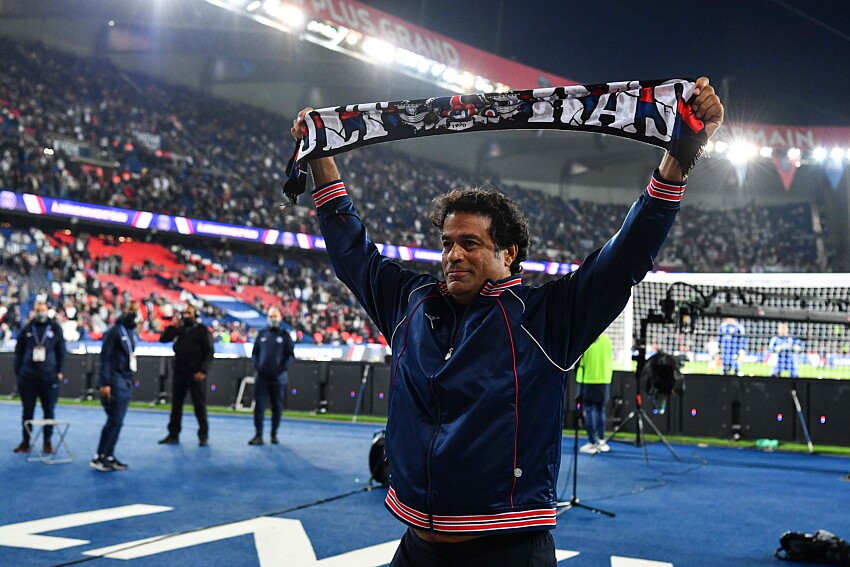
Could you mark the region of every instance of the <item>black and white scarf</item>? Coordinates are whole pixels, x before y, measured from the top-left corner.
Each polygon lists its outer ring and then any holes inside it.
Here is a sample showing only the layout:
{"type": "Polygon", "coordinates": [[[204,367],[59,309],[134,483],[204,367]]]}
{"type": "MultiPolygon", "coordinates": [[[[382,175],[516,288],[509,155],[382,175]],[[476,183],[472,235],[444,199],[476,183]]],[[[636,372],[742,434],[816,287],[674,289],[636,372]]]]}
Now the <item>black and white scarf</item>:
{"type": "Polygon", "coordinates": [[[306,133],[287,166],[288,179],[284,187],[284,194],[293,205],[306,186],[306,162],[372,144],[433,135],[496,130],[547,129],[595,132],[629,138],[664,148],[678,161],[686,174],[696,162],[707,140],[704,123],[693,114],[690,103],[693,97],[694,81],[680,79],[656,81],[634,81],[533,89],[501,93],[457,95],[415,100],[361,104],[313,110],[306,117],[306,133]]]}

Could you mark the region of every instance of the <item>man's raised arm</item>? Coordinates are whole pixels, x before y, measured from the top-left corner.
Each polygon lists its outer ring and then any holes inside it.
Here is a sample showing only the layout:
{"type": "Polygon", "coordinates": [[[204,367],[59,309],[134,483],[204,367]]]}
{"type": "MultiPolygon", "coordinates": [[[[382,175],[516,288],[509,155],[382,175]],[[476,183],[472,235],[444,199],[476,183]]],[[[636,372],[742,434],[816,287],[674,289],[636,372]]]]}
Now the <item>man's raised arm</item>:
{"type": "MultiPolygon", "coordinates": [[[[724,107],[707,77],[701,77],[695,82],[694,94],[696,98],[692,106],[694,115],[705,123],[708,140],[723,123],[724,115],[724,107]]],[[[672,183],[683,183],[686,179],[677,160],[666,152],[659,167],[659,174],[663,179],[672,183]]]]}

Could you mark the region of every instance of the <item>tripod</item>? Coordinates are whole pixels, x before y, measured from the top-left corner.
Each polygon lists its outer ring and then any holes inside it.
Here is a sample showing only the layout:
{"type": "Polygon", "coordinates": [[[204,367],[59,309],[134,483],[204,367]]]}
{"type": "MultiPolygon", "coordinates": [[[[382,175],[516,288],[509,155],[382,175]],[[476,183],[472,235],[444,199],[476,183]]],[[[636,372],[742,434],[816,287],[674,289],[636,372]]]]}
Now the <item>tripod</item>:
{"type": "MultiPolygon", "coordinates": [[[[597,514],[605,515],[611,517],[615,517],[615,513],[597,508],[581,503],[577,495],[577,477],[579,425],[580,421],[578,412],[582,402],[579,402],[576,406],[575,420],[573,424],[574,432],[573,457],[572,464],[572,495],[569,501],[560,501],[556,503],[557,511],[558,516],[569,510],[575,508],[581,508],[597,514]]],[[[579,383],[579,400],[583,400],[582,391],[583,387],[583,383],[579,383]]]]}
{"type": "Polygon", "coordinates": [[[645,464],[649,462],[644,433],[644,423],[648,423],[655,434],[664,444],[670,453],[678,461],[682,461],[673,448],[658,428],[645,412],[642,406],[641,385],[641,376],[646,364],[645,360],[648,325],[652,323],[665,323],[665,317],[650,310],[646,318],[641,319],[639,336],[636,353],[632,358],[638,363],[634,374],[635,382],[635,409],[630,412],[625,419],[613,429],[606,442],[610,441],[633,419],[637,419],[635,446],[642,447],[645,464]]]}

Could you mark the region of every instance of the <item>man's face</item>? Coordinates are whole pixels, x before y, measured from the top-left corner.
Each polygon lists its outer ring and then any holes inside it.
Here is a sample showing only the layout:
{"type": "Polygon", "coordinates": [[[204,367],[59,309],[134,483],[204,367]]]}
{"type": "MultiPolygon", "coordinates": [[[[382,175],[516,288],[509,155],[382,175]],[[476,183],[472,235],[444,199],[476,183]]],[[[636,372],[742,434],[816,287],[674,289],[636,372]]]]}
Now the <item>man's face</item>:
{"type": "Polygon", "coordinates": [[[468,304],[473,300],[488,279],[499,280],[511,276],[510,265],[516,256],[517,249],[515,245],[497,252],[495,243],[490,235],[490,217],[461,212],[449,214],[445,219],[441,235],[442,245],[442,265],[449,292],[460,304],[468,304]]]}
{"type": "Polygon", "coordinates": [[[39,317],[46,317],[48,313],[48,308],[46,304],[39,304],[34,307],[35,316],[38,318],[39,317]]]}

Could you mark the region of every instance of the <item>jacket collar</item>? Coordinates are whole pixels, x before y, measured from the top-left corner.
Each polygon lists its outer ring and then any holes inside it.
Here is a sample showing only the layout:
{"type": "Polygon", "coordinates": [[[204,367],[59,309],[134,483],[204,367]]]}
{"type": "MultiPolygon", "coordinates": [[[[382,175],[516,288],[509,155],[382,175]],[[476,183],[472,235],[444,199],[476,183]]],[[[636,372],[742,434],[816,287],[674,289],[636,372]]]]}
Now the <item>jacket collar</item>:
{"type": "MultiPolygon", "coordinates": [[[[515,274],[506,278],[496,281],[488,279],[479,293],[483,297],[497,297],[509,288],[522,285],[522,280],[519,274],[515,274]]],[[[447,296],[451,296],[448,290],[447,282],[438,280],[437,284],[442,294],[447,296]]]]}

